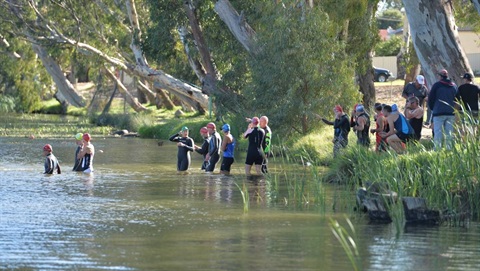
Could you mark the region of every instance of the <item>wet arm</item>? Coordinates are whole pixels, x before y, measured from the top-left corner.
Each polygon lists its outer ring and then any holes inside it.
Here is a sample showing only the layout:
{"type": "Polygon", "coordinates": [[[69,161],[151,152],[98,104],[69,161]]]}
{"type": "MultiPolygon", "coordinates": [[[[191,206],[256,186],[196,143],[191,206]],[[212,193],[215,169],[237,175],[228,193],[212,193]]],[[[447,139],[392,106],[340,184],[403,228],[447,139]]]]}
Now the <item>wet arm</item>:
{"type": "Polygon", "coordinates": [[[195,149],[196,152],[200,154],[204,155],[208,153],[208,147],[209,145],[207,140],[204,140],[204,141],[200,149],[195,149]]]}
{"type": "Polygon", "coordinates": [[[169,141],[175,142],[179,142],[180,136],[178,133],[174,135],[172,135],[169,139],[169,141]]]}

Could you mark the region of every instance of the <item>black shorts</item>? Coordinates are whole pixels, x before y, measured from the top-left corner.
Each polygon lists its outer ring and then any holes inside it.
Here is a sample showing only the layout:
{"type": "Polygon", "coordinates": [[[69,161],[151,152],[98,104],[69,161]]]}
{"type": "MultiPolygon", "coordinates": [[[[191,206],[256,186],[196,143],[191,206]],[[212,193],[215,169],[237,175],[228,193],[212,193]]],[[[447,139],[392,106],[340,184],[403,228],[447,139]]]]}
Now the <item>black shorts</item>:
{"type": "Polygon", "coordinates": [[[263,161],[263,157],[259,155],[249,155],[247,154],[246,160],[245,164],[250,165],[256,164],[257,165],[262,165],[263,161]]]}
{"type": "Polygon", "coordinates": [[[230,172],[231,168],[231,166],[234,162],[234,158],[232,157],[223,157],[223,158],[220,170],[223,171],[230,172]]]}
{"type": "Polygon", "coordinates": [[[414,134],[408,134],[400,133],[400,132],[396,134],[399,139],[404,143],[405,143],[414,138],[414,134]]]}

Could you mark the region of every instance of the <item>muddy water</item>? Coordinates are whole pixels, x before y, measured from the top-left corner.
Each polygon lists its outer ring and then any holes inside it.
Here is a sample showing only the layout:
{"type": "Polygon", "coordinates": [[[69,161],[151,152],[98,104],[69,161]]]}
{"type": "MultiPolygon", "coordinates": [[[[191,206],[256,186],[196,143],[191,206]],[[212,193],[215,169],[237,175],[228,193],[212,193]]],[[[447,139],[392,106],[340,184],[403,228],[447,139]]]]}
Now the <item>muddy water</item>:
{"type": "MultiPolygon", "coordinates": [[[[272,201],[269,197],[267,181],[262,179],[248,180],[243,177],[243,157],[239,155],[232,171],[234,176],[207,175],[199,170],[201,156],[194,154],[193,166],[188,175],[178,175],[175,170],[176,160],[176,146],[167,142],[160,148],[154,140],[126,138],[94,138],[93,142],[97,151],[94,174],[88,175],[71,172],[75,147],[71,139],[50,139],[0,138],[0,269],[63,270],[327,270],[354,270],[344,251],[329,229],[329,218],[336,219],[346,226],[344,217],[352,214],[334,213],[328,207],[326,213],[314,208],[302,209],[285,207],[280,200],[272,201]],[[43,175],[43,160],[41,148],[46,143],[51,143],[65,173],[48,177],[43,175]],[[244,214],[241,193],[235,184],[241,185],[245,182],[249,191],[250,205],[248,213],[244,214]]],[[[480,231],[478,224],[470,223],[468,227],[410,227],[397,234],[394,225],[370,225],[366,219],[355,216],[351,218],[355,225],[356,237],[362,261],[360,265],[364,270],[478,270],[480,266],[480,231]]],[[[334,188],[328,188],[329,193],[333,193],[334,188]]]]}

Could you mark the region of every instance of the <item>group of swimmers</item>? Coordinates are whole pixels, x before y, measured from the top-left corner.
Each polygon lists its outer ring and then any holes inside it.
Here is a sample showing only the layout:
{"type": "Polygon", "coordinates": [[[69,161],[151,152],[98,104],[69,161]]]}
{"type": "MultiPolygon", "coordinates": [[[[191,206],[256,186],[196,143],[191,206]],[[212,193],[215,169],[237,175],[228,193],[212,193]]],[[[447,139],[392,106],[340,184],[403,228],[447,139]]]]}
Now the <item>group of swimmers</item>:
{"type": "MultiPolygon", "coordinates": [[[[91,135],[88,133],[76,133],[75,138],[77,147],[75,153],[75,159],[74,165],[72,170],[79,172],[89,173],[93,172],[93,159],[95,152],[94,146],[91,142],[91,135]]],[[[57,158],[53,153],[53,148],[50,144],[46,144],[43,148],[43,154],[45,157],[44,169],[45,168],[44,174],[55,174],[53,173],[61,174],[61,168],[57,158]]]]}
{"type": "MultiPolygon", "coordinates": [[[[220,169],[221,174],[229,175],[231,170],[231,166],[234,162],[234,153],[236,144],[236,140],[231,133],[231,126],[227,123],[220,128],[223,135],[223,139],[217,131],[215,123],[211,122],[200,129],[200,134],[204,140],[201,146],[195,145],[193,140],[189,135],[189,130],[187,126],[182,127],[180,131],[169,138],[170,141],[177,142],[178,149],[177,158],[177,171],[184,172],[189,169],[191,162],[190,152],[195,151],[203,156],[203,161],[200,169],[206,172],[214,172],[216,166],[220,159],[220,155],[223,154],[220,169]]],[[[265,115],[260,118],[256,117],[246,119],[249,124],[246,131],[242,135],[249,142],[247,150],[247,155],[245,165],[245,172],[248,177],[254,164],[257,174],[267,173],[267,159],[270,153],[271,143],[271,130],[268,126],[268,119],[265,115]]]]}

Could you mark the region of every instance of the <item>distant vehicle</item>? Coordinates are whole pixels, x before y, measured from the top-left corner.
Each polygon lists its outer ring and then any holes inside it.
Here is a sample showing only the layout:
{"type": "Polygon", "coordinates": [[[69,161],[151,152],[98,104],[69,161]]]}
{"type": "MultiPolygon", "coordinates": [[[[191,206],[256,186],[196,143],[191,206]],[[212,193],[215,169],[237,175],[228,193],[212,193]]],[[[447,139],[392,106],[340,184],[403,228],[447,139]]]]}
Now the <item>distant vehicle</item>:
{"type": "Polygon", "coordinates": [[[388,77],[393,77],[393,74],[387,69],[380,68],[374,67],[374,80],[377,82],[385,82],[390,78],[388,77]]]}

